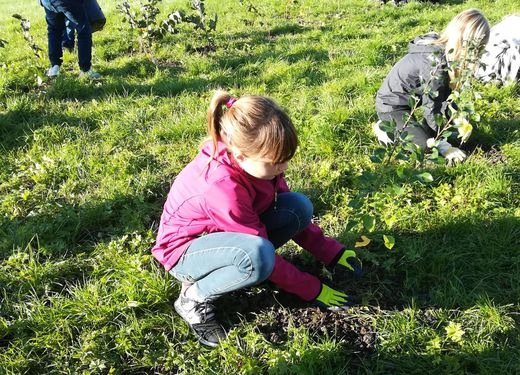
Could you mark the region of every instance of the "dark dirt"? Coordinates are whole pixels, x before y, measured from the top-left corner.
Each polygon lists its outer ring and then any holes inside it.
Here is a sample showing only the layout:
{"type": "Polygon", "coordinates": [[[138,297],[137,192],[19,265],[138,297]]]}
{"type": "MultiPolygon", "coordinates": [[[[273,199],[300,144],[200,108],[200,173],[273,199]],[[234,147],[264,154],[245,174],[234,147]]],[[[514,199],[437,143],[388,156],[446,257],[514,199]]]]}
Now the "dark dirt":
{"type": "Polygon", "coordinates": [[[316,307],[283,309],[274,307],[265,312],[255,320],[257,328],[264,336],[267,340],[274,344],[280,344],[287,340],[289,327],[293,326],[297,328],[303,327],[309,331],[311,335],[317,338],[322,337],[333,338],[348,347],[358,352],[369,352],[374,350],[376,339],[376,333],[370,318],[356,314],[355,310],[333,312],[329,311],[322,311],[316,307]]]}
{"type": "Polygon", "coordinates": [[[221,317],[227,325],[234,326],[242,322],[254,323],[258,331],[272,344],[283,344],[288,338],[290,327],[307,329],[313,338],[333,338],[352,350],[366,353],[375,350],[376,333],[366,307],[339,311],[323,311],[286,293],[272,290],[270,286],[263,285],[260,287],[227,295],[218,300],[217,304],[221,317]]]}
{"type": "Polygon", "coordinates": [[[507,159],[505,155],[501,152],[501,150],[494,147],[491,148],[491,149],[485,152],[484,157],[493,165],[506,163],[507,159]]]}
{"type": "Polygon", "coordinates": [[[490,164],[494,165],[506,163],[507,159],[506,157],[497,145],[488,145],[472,143],[462,145],[460,148],[469,155],[477,151],[477,148],[483,150],[483,157],[488,160],[490,164]]]}

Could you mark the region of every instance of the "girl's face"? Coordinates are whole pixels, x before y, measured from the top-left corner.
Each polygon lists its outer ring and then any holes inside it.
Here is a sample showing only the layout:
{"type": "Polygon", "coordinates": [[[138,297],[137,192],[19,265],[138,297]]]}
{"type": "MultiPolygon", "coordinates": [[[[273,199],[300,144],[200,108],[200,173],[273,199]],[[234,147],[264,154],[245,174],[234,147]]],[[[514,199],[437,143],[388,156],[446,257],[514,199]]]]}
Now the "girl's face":
{"type": "Polygon", "coordinates": [[[281,163],[274,163],[268,159],[263,158],[259,158],[249,157],[240,154],[235,156],[235,160],[236,159],[240,167],[246,172],[252,176],[262,179],[270,180],[274,178],[278,175],[286,171],[288,165],[288,161],[281,163]]]}

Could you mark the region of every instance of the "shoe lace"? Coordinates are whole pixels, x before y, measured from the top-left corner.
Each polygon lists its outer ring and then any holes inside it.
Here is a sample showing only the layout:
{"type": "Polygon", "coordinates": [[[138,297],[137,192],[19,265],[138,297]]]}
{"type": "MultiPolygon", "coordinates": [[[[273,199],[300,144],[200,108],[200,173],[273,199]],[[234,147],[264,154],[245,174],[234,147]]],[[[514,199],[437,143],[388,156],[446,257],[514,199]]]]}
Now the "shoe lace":
{"type": "Polygon", "coordinates": [[[215,309],[214,305],[208,302],[203,302],[195,306],[195,310],[201,317],[201,323],[205,323],[215,317],[214,309],[215,309]]]}

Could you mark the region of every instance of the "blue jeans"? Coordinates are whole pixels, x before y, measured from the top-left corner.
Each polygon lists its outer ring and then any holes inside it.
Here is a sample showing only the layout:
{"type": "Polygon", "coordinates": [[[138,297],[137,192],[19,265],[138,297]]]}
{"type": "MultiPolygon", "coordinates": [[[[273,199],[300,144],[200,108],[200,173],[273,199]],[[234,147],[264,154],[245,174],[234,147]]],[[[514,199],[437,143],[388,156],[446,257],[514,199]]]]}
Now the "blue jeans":
{"type": "Polygon", "coordinates": [[[77,32],[78,60],[80,69],[85,72],[91,69],[92,49],[92,33],[91,26],[84,8],[83,0],[42,0],[46,15],[48,40],[48,53],[51,66],[62,64],[62,36],[65,30],[65,21],[68,20],[73,24],[77,32]]]}
{"type": "Polygon", "coordinates": [[[306,196],[300,193],[293,192],[279,193],[276,205],[272,205],[260,218],[268,233],[268,240],[258,236],[248,234],[229,232],[221,232],[204,235],[193,241],[179,261],[170,271],[175,278],[183,282],[193,284],[197,298],[200,302],[213,300],[226,293],[260,283],[268,278],[272,271],[275,263],[275,249],[283,245],[310,224],[313,212],[312,204],[306,196]]]}
{"type": "Polygon", "coordinates": [[[62,38],[61,45],[62,43],[62,48],[74,49],[75,41],[75,26],[71,21],[67,19],[65,22],[65,28],[62,34],[62,38]]]}

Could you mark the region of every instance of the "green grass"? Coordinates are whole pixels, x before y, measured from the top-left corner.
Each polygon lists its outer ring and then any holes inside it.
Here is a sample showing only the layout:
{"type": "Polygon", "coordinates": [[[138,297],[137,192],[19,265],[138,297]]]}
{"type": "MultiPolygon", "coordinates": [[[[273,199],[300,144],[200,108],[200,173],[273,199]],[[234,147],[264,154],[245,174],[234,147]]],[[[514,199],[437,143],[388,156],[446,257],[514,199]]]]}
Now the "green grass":
{"type": "MultiPolygon", "coordinates": [[[[254,1],[263,17],[255,17],[236,1],[207,1],[208,14],[219,13],[214,52],[205,55],[186,51],[205,44],[188,26],[154,45],[153,56],[138,53],[137,37],[129,32],[115,8],[116,2],[100,1],[108,19],[106,29],[94,35],[94,67],[105,76],[98,84],[78,80],[77,56],[66,54],[61,77],[38,88],[36,77],[49,62],[35,59],[11,14],[18,13],[31,20],[35,42],[46,50],[46,28],[43,11],[34,0],[0,0],[0,37],[9,42],[0,55],[0,374],[41,373],[274,373],[449,373],[512,374],[520,372],[520,93],[517,87],[481,87],[483,99],[477,104],[483,118],[471,141],[476,148],[464,164],[453,167],[429,167],[433,183],[405,182],[397,196],[382,190],[369,209],[381,217],[370,235],[354,226],[358,211],[352,207],[354,198],[366,189],[360,176],[364,170],[384,175],[389,183],[396,177],[394,171],[383,170],[368,159],[376,144],[369,127],[375,117],[374,96],[382,80],[414,36],[432,29],[441,30],[453,15],[468,7],[479,7],[493,24],[518,9],[516,0],[447,1],[440,5],[413,2],[402,7],[380,6],[376,0],[328,1],[254,1]],[[349,287],[363,303],[349,312],[349,316],[365,318],[378,334],[374,351],[360,353],[355,346],[296,324],[299,316],[285,326],[287,337],[282,343],[270,343],[256,327],[256,322],[270,320],[267,310],[251,307],[257,317],[238,316],[231,305],[223,308],[223,321],[233,325],[229,339],[213,351],[200,346],[172,308],[179,286],[149,255],[163,203],[172,179],[195,154],[205,131],[205,112],[214,88],[225,88],[236,94],[268,94],[287,109],[299,132],[301,146],[287,173],[291,187],[311,196],[322,227],[351,247],[362,233],[370,236],[374,242],[359,251],[366,270],[365,278],[349,287]],[[392,234],[397,243],[388,251],[379,239],[381,234],[392,234]]],[[[304,267],[317,268],[310,258],[292,245],[281,250],[304,267]]],[[[163,1],[162,10],[188,8],[189,1],[163,1]]],[[[264,284],[255,290],[268,295],[276,292],[264,284]]],[[[274,305],[283,312],[289,307],[274,305]]]]}

